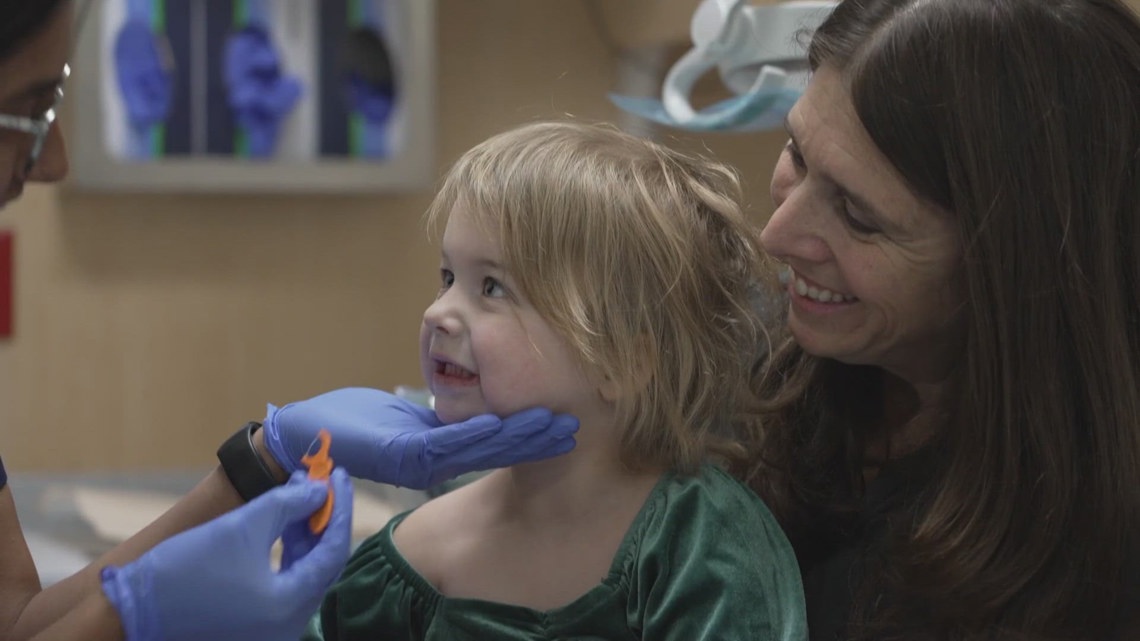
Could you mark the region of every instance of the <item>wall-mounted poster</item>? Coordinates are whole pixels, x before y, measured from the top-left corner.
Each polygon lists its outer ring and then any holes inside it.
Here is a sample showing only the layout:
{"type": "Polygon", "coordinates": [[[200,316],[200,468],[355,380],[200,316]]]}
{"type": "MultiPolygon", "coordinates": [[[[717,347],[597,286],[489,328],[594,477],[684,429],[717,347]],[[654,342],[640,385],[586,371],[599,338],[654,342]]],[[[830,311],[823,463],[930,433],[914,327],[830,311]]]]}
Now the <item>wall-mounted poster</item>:
{"type": "Polygon", "coordinates": [[[78,97],[74,117],[74,183],[79,187],[127,190],[264,191],[386,191],[422,188],[433,179],[434,78],[433,3],[429,0],[103,0],[88,21],[81,36],[75,76],[78,97]]]}

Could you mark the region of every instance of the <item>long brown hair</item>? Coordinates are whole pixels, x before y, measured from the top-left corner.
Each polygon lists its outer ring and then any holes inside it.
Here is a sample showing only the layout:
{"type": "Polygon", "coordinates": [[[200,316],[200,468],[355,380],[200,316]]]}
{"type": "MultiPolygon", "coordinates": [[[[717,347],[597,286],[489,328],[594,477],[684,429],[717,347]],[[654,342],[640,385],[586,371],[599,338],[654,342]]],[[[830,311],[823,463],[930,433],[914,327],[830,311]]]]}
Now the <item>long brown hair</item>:
{"type": "MultiPolygon", "coordinates": [[[[853,639],[1104,639],[1121,615],[1121,596],[1140,530],[1140,20],[1117,0],[844,0],[811,39],[812,68],[827,65],[840,70],[862,124],[916,195],[954,213],[964,254],[961,272],[967,296],[965,342],[952,402],[923,486],[893,518],[880,565],[873,567],[857,597],[849,633],[853,639]]],[[[812,358],[788,340],[756,373],[757,387],[771,406],[749,478],[783,517],[793,540],[808,557],[852,525],[860,496],[863,436],[881,417],[881,371],[812,358]]]]}

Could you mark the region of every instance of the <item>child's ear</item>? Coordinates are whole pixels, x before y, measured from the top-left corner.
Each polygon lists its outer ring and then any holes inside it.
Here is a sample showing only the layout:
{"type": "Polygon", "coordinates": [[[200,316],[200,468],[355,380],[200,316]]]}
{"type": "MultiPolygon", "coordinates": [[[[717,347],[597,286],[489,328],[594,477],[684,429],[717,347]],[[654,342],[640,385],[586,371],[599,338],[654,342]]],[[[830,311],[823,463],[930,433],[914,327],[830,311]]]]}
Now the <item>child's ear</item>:
{"type": "Polygon", "coordinates": [[[609,403],[615,403],[624,396],[623,387],[619,382],[614,380],[606,375],[598,386],[599,393],[603,400],[609,403]]]}
{"type": "Polygon", "coordinates": [[[656,368],[656,353],[651,349],[652,344],[647,336],[641,335],[636,340],[635,356],[630,360],[634,366],[633,374],[628,381],[623,382],[614,380],[607,376],[603,377],[598,387],[600,395],[605,401],[613,403],[625,397],[633,396],[641,392],[649,383],[656,368]]]}

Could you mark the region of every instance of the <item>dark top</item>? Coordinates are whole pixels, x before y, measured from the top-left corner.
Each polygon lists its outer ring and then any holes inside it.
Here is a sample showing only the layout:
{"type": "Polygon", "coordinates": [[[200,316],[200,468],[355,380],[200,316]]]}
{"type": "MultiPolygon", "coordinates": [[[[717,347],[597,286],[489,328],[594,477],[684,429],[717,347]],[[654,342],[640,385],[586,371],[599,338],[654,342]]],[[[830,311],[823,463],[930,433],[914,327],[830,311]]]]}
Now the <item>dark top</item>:
{"type": "Polygon", "coordinates": [[[844,638],[841,634],[849,616],[856,592],[862,577],[862,569],[869,550],[874,548],[886,533],[887,516],[897,504],[917,487],[919,464],[887,466],[874,480],[867,484],[858,525],[845,532],[834,532],[822,552],[801,556],[801,569],[806,601],[810,641],[834,641],[844,638]]]}
{"type": "MultiPolygon", "coordinates": [[[[858,526],[845,533],[833,533],[826,546],[815,548],[824,551],[800,556],[810,641],[840,641],[847,638],[843,634],[865,566],[886,533],[888,515],[902,500],[913,496],[927,476],[931,461],[926,455],[916,455],[886,469],[867,485],[858,526]]],[[[1114,641],[1134,641],[1140,637],[1137,631],[1140,627],[1140,554],[1135,554],[1128,566],[1133,569],[1123,592],[1114,634],[1109,638],[1114,641]]]]}
{"type": "Polygon", "coordinates": [[[8,479],[6,471],[3,465],[2,459],[0,459],[0,488],[3,488],[7,483],[8,479]]]}

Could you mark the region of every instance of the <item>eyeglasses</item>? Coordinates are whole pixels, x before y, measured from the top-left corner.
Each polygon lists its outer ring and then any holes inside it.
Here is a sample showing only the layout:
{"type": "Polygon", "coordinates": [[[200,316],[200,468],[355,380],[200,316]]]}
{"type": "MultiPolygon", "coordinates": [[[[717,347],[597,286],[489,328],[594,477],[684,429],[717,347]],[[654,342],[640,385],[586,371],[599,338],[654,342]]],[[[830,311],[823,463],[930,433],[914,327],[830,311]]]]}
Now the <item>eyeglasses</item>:
{"type": "Polygon", "coordinates": [[[70,74],[70,66],[65,64],[61,76],[61,82],[55,91],[55,96],[52,106],[38,117],[24,117],[0,113],[0,128],[28,133],[34,136],[32,148],[25,167],[25,173],[30,172],[37,162],[43,150],[46,139],[57,117],[57,110],[64,96],[63,83],[70,74]]]}

